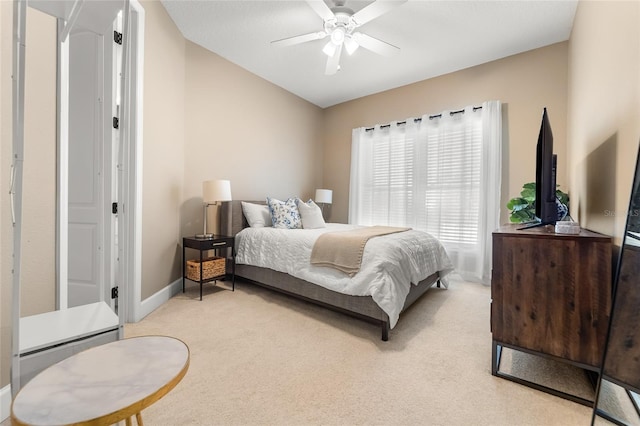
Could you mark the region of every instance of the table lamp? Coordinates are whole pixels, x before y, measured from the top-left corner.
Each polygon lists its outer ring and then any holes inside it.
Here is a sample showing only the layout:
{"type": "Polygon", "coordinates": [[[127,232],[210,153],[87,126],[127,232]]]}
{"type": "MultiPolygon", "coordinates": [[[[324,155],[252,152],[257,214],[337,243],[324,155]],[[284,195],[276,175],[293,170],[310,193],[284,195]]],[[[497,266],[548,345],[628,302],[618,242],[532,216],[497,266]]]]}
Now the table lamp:
{"type": "Polygon", "coordinates": [[[230,180],[211,180],[203,182],[203,224],[204,222],[203,234],[197,234],[195,238],[209,238],[213,237],[213,233],[207,233],[207,210],[209,205],[215,205],[219,202],[224,201],[231,201],[232,199],[230,185],[230,180]]]}
{"type": "Polygon", "coordinates": [[[326,189],[316,189],[315,196],[315,203],[320,205],[322,213],[323,219],[324,217],[324,208],[325,204],[332,204],[332,190],[326,189]]]}

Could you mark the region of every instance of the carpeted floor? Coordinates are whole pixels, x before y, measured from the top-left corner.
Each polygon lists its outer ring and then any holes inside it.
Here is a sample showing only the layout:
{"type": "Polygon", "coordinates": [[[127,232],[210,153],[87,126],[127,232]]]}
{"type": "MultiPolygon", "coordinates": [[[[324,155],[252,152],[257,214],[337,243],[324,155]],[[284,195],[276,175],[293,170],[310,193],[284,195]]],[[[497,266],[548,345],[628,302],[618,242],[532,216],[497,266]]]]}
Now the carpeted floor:
{"type": "MultiPolygon", "coordinates": [[[[403,315],[386,343],[381,341],[378,326],[239,281],[234,292],[211,286],[205,286],[203,302],[198,300],[198,288],[193,285],[138,323],[125,326],[125,337],[152,334],[170,335],[182,339],[191,349],[191,363],[187,375],[169,394],[143,412],[145,425],[589,425],[592,409],[491,375],[491,336],[489,328],[490,288],[480,285],[454,280],[448,290],[433,288],[403,315]]],[[[582,371],[526,355],[505,351],[501,369],[531,376],[589,396],[588,382],[582,371]]]]}

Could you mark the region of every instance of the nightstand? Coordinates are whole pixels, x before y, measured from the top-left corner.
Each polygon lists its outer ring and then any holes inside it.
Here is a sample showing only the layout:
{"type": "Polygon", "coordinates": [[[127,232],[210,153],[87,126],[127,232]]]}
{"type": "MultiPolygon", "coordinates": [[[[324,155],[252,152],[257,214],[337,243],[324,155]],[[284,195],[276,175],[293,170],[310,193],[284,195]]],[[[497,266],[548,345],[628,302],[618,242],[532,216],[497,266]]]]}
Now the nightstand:
{"type": "Polygon", "coordinates": [[[204,283],[220,280],[227,277],[226,269],[227,253],[227,249],[231,249],[231,263],[232,291],[235,291],[235,258],[234,237],[222,235],[215,235],[209,238],[185,237],[183,239],[182,278],[183,288],[183,294],[185,291],[185,280],[187,279],[200,284],[200,300],[202,300],[202,289],[204,283]],[[207,276],[203,271],[205,262],[215,262],[215,260],[203,258],[203,252],[213,250],[218,253],[224,248],[222,259],[224,259],[224,269],[219,272],[215,272],[213,276],[207,276]],[[194,249],[199,251],[199,261],[198,265],[199,269],[198,279],[187,276],[187,261],[185,256],[186,248],[194,249]]]}

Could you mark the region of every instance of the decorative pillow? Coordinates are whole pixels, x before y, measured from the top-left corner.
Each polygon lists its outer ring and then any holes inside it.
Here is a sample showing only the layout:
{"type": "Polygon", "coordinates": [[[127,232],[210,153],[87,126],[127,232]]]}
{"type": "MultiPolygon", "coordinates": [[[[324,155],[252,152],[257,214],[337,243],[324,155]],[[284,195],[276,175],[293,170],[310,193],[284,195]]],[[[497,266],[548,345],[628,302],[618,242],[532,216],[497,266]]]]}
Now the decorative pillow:
{"type": "Polygon", "coordinates": [[[250,227],[272,227],[271,216],[268,205],[255,204],[242,201],[241,203],[243,212],[248,222],[250,227]]]}
{"type": "Polygon", "coordinates": [[[305,203],[301,200],[299,198],[297,203],[301,218],[302,226],[305,229],[311,229],[322,228],[326,227],[325,221],[324,221],[320,207],[311,199],[305,203]]]}
{"type": "Polygon", "coordinates": [[[274,228],[295,229],[301,229],[302,226],[300,214],[296,202],[297,198],[290,198],[285,201],[267,197],[267,202],[270,212],[272,224],[274,228]]]}

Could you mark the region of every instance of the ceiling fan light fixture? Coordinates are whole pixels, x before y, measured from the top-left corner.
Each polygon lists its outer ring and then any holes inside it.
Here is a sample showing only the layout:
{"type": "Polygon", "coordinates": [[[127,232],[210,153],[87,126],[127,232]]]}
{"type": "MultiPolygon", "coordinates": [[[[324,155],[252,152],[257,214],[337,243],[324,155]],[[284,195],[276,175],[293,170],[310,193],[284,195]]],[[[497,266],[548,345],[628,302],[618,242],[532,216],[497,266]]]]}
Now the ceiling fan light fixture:
{"type": "Polygon", "coordinates": [[[358,49],[359,45],[351,36],[347,36],[344,41],[344,46],[348,54],[351,55],[358,49]]]}
{"type": "Polygon", "coordinates": [[[332,57],[335,55],[337,48],[337,46],[332,42],[334,41],[329,41],[324,47],[322,50],[327,56],[332,57]]]}
{"type": "Polygon", "coordinates": [[[331,33],[331,42],[332,42],[337,46],[341,44],[345,41],[345,30],[344,28],[339,26],[334,29],[331,33]]]}
{"type": "Polygon", "coordinates": [[[328,38],[330,41],[324,45],[322,51],[329,57],[326,62],[325,75],[333,75],[340,70],[340,59],[343,48],[350,56],[361,46],[365,49],[381,55],[390,56],[400,51],[398,47],[363,33],[357,32],[356,29],[374,19],[386,13],[392,9],[408,1],[409,0],[369,0],[369,4],[355,12],[349,7],[345,6],[346,0],[306,0],[307,3],[322,20],[323,24],[323,31],[309,33],[283,39],[272,41],[272,45],[288,46],[328,38]],[[332,1],[335,7],[329,7],[332,1]]]}

